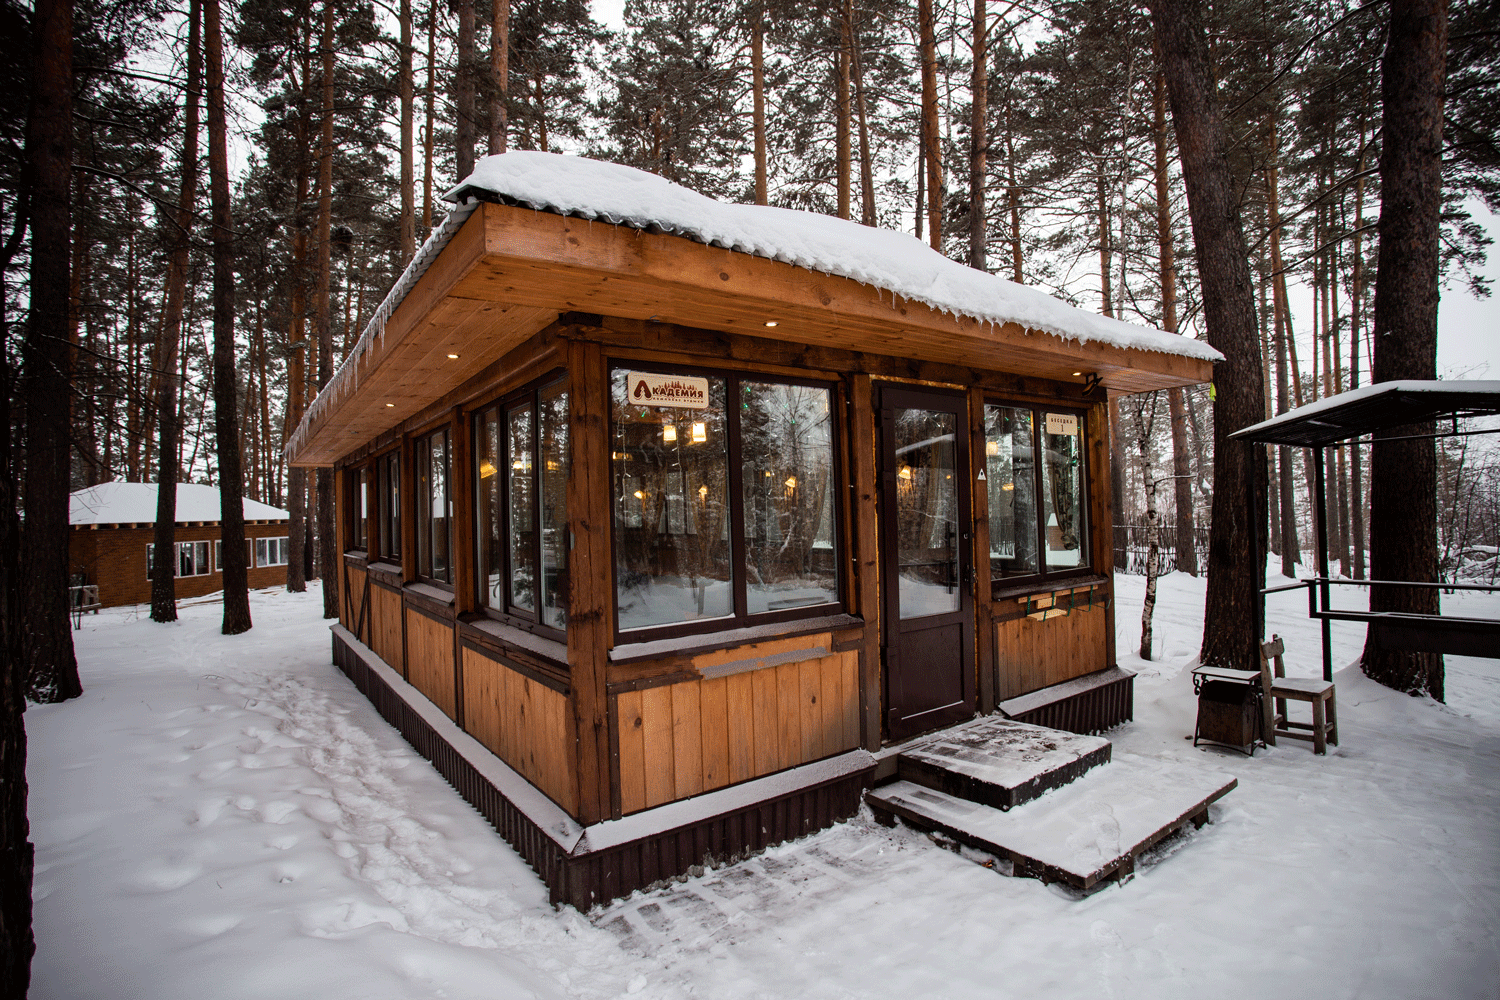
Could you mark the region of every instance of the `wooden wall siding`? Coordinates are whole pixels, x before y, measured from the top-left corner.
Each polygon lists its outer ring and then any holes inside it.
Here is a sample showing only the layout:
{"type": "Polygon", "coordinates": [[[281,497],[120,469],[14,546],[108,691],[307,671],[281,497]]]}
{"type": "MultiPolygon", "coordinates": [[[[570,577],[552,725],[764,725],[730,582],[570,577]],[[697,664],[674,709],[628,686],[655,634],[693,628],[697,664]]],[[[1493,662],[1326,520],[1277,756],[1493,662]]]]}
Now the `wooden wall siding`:
{"type": "Polygon", "coordinates": [[[386,663],[399,673],[406,675],[402,622],[402,598],[399,592],[373,583],[370,588],[370,621],[368,627],[370,638],[369,645],[386,663]]]}
{"type": "Polygon", "coordinates": [[[722,676],[618,693],[616,711],[621,811],[624,815],[853,749],[860,745],[858,651],[850,651],[722,676]]]}
{"type": "Polygon", "coordinates": [[[453,649],[453,632],[451,628],[411,608],[406,608],[407,680],[452,719],[456,713],[453,649]]]}
{"type": "Polygon", "coordinates": [[[463,651],[465,730],[570,814],[577,813],[577,786],[567,726],[568,696],[489,658],[467,647],[463,651]]]}
{"type": "Polygon", "coordinates": [[[998,623],[996,627],[996,651],[997,699],[1003,700],[1100,670],[1107,666],[1106,632],[1109,619],[1104,606],[1100,604],[1090,609],[1078,608],[1068,615],[1037,621],[1026,617],[998,623]]]}
{"type": "Polygon", "coordinates": [[[369,645],[370,621],[370,611],[366,604],[368,598],[367,573],[362,567],[345,564],[345,589],[340,605],[342,623],[362,641],[369,645]]]}

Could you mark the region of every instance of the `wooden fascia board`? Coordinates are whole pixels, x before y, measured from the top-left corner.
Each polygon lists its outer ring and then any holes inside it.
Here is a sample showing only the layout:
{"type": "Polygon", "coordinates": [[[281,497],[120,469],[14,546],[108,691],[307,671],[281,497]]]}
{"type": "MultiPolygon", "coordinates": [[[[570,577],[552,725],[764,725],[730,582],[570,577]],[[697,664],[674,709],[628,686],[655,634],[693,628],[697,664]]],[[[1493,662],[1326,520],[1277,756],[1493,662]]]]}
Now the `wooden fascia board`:
{"type": "Polygon", "coordinates": [[[467,300],[451,293],[460,280],[476,266],[483,254],[483,220],[477,211],[455,234],[436,259],[392,313],[381,336],[375,337],[365,351],[352,360],[341,395],[312,423],[304,446],[290,458],[291,465],[328,466],[389,426],[401,423],[462,383],[479,367],[487,366],[556,318],[556,310],[485,300],[467,300]],[[446,360],[449,352],[461,355],[455,362],[446,360]]]}
{"type": "Polygon", "coordinates": [[[475,213],[484,223],[485,253],[481,264],[468,270],[454,291],[465,296],[694,326],[903,357],[913,357],[1072,381],[1072,371],[1095,372],[1114,393],[1202,383],[1212,378],[1212,363],[1201,359],[1063,338],[1010,323],[998,326],[943,312],[848,279],[673,236],[488,203],[475,213]],[[773,333],[763,325],[770,318],[779,322],[773,333]]]}

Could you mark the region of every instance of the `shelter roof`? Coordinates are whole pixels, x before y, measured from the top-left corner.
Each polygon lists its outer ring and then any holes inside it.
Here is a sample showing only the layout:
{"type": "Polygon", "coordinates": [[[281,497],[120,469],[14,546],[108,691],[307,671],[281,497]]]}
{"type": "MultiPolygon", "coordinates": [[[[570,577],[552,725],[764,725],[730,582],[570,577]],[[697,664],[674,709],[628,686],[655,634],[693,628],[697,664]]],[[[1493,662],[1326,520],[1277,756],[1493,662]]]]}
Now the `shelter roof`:
{"type": "Polygon", "coordinates": [[[719,203],[640,170],[556,154],[514,152],[486,158],[447,197],[458,202],[390,291],[339,370],[310,407],[286,448],[293,465],[327,465],[399,423],[418,417],[562,317],[581,315],[662,324],[1083,384],[1093,374],[1113,394],[1206,382],[1219,353],[1206,343],[1092,314],[1041,292],[951,261],[909,236],[807,212],[719,203]]]}
{"type": "Polygon", "coordinates": [[[1403,380],[1372,384],[1325,398],[1232,433],[1229,437],[1263,443],[1308,447],[1321,447],[1377,431],[1451,418],[1500,414],[1500,381],[1424,380],[1403,380]]]}
{"type": "MultiPolygon", "coordinates": [[[[154,483],[133,483],[116,481],[98,485],[73,492],[70,496],[70,525],[77,526],[155,522],[157,513],[158,486],[154,483]]],[[[219,522],[221,515],[220,490],[213,486],[179,483],[177,487],[176,522],[219,522]]],[[[247,521],[288,520],[288,512],[248,498],[243,500],[244,516],[247,521]]]]}

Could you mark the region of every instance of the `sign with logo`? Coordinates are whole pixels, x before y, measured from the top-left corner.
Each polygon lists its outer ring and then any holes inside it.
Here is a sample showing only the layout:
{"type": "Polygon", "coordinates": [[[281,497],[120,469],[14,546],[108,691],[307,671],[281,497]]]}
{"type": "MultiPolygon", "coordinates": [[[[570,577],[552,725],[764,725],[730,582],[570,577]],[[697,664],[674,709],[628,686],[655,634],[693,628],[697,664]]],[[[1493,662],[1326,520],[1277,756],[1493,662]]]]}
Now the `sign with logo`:
{"type": "Polygon", "coordinates": [[[1045,427],[1046,433],[1053,435],[1076,436],[1078,432],[1078,417],[1073,414],[1065,414],[1047,413],[1045,427]]]}
{"type": "Polygon", "coordinates": [[[655,374],[631,371],[627,373],[627,386],[630,403],[647,406],[669,407],[700,410],[709,408],[709,379],[701,377],[655,374]]]}

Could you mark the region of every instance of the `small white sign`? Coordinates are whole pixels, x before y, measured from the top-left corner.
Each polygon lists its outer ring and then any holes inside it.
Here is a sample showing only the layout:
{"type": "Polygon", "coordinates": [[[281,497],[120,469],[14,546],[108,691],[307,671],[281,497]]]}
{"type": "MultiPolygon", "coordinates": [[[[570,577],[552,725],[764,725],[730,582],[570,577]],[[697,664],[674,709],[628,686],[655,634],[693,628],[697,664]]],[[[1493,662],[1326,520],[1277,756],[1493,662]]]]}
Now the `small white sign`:
{"type": "Polygon", "coordinates": [[[1047,413],[1045,429],[1047,434],[1054,435],[1076,436],[1078,432],[1078,416],[1071,414],[1065,414],[1047,413]]]}
{"type": "Polygon", "coordinates": [[[627,375],[627,391],[631,403],[646,406],[679,408],[700,410],[709,408],[709,379],[701,377],[657,374],[630,371],[627,375]]]}

